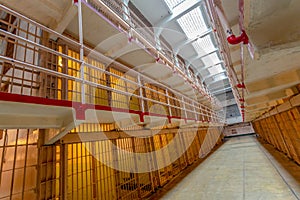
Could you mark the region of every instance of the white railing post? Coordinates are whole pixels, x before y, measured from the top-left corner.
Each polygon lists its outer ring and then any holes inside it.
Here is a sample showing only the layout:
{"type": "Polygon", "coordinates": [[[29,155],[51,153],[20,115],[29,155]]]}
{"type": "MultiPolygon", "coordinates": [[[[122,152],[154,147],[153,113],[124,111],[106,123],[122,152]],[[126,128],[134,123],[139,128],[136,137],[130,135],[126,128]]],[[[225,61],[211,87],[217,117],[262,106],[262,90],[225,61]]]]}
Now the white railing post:
{"type": "Polygon", "coordinates": [[[84,71],[85,64],[84,59],[84,52],[83,35],[82,17],[82,8],[81,1],[83,0],[78,0],[78,22],[79,34],[80,52],[80,70],[81,88],[81,103],[84,104],[85,104],[85,88],[84,71]]]}
{"type": "Polygon", "coordinates": [[[187,113],[185,103],[183,95],[181,99],[182,101],[183,106],[185,117],[186,120],[187,118],[187,113]]]}
{"type": "Polygon", "coordinates": [[[172,112],[171,108],[170,101],[168,93],[168,89],[165,90],[167,101],[169,113],[169,116],[172,117],[172,112]]]}
{"type": "Polygon", "coordinates": [[[145,111],[144,99],[142,98],[144,98],[143,95],[143,86],[141,80],[140,75],[139,73],[137,77],[139,89],[139,95],[140,97],[139,100],[140,98],[141,110],[143,114],[145,111]]]}
{"type": "Polygon", "coordinates": [[[195,103],[193,101],[192,103],[195,116],[195,120],[198,121],[198,116],[197,112],[195,108],[195,103]]]}

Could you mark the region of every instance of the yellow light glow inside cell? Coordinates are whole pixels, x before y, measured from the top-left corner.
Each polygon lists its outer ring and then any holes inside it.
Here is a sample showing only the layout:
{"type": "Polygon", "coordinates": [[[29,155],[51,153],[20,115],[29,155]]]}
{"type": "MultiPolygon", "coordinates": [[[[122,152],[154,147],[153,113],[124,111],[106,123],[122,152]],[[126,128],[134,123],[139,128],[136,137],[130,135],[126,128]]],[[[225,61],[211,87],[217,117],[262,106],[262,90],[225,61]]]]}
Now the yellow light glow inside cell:
{"type": "Polygon", "coordinates": [[[60,55],[58,58],[58,64],[61,68],[63,66],[62,59],[62,57],[60,55]]]}

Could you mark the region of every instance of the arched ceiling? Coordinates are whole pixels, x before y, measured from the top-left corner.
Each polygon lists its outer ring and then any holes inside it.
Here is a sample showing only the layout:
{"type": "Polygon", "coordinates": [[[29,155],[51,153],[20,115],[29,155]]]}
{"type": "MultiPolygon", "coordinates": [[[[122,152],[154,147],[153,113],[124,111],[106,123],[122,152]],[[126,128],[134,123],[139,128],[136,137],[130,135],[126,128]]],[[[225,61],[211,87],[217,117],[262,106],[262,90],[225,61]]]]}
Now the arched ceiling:
{"type": "MultiPolygon", "coordinates": [[[[130,2],[150,23],[155,29],[157,37],[163,38],[171,47],[174,53],[179,55],[184,61],[187,67],[192,69],[200,78],[204,84],[212,94],[215,94],[221,100],[226,93],[231,92],[231,86],[229,82],[225,68],[223,58],[219,48],[215,33],[213,30],[213,25],[208,13],[205,1],[197,0],[153,0],[149,1],[145,0],[131,0],[130,2]]],[[[235,107],[237,109],[232,109],[228,112],[233,112],[231,116],[238,116],[235,122],[242,121],[236,104],[228,106],[235,107]]],[[[226,100],[222,102],[225,107],[229,104],[226,100]]],[[[236,18],[234,15],[232,18],[236,18]]]]}
{"type": "MultiPolygon", "coordinates": [[[[245,103],[246,121],[250,121],[285,101],[290,96],[299,92],[298,86],[300,82],[300,49],[299,45],[300,37],[300,26],[299,21],[300,5],[300,1],[296,0],[288,0],[284,1],[276,0],[213,0],[214,4],[220,6],[224,12],[235,35],[240,35],[240,4],[243,3],[244,19],[242,22],[250,41],[250,45],[243,45],[243,53],[241,53],[241,45],[229,45],[230,52],[226,52],[231,58],[233,67],[240,81],[242,78],[241,64],[244,63],[245,103]]],[[[224,96],[225,92],[231,90],[229,82],[222,72],[221,68],[216,67],[209,69],[208,64],[212,59],[205,63],[205,59],[201,57],[201,51],[197,51],[197,46],[187,32],[183,30],[179,19],[183,16],[176,12],[179,11],[185,14],[191,12],[189,5],[196,5],[204,14],[204,20],[207,24],[208,32],[212,25],[206,13],[205,5],[204,1],[184,0],[154,0],[150,1],[144,0],[131,0],[135,7],[142,12],[152,25],[163,25],[165,29],[161,32],[161,36],[172,46],[191,68],[195,69],[198,73],[211,92],[216,94],[222,99],[220,96],[224,96]],[[169,20],[166,24],[166,19],[171,19],[174,13],[179,17],[175,20],[169,20]],[[165,31],[166,28],[186,35],[174,34],[171,31],[165,31]],[[217,78],[224,79],[219,82],[217,78]],[[173,9],[168,4],[175,6],[173,9]]],[[[207,34],[212,38],[212,42],[218,47],[215,42],[214,33],[211,32],[207,34]]],[[[217,54],[222,59],[217,49],[217,54]]],[[[238,89],[241,95],[242,90],[238,89]]],[[[213,49],[208,50],[213,52],[213,49]]]]}

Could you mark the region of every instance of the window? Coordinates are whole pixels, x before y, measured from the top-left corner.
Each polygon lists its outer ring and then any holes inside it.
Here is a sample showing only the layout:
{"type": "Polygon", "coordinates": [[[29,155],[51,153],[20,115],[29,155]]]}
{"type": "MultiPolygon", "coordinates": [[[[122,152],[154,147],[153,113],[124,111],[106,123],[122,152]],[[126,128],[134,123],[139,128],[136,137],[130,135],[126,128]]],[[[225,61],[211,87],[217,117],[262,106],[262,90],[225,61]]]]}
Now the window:
{"type": "Polygon", "coordinates": [[[208,68],[209,73],[212,74],[217,74],[222,72],[223,70],[223,68],[221,64],[217,64],[219,65],[216,65],[212,67],[208,68]]]}
{"type": "Polygon", "coordinates": [[[167,5],[168,6],[170,10],[172,10],[177,6],[186,0],[164,0],[167,5]]]}
{"type": "Polygon", "coordinates": [[[204,55],[209,53],[215,50],[216,49],[214,45],[210,36],[211,35],[207,35],[207,36],[198,39],[194,42],[192,44],[199,56],[204,55]]]}
{"type": "Polygon", "coordinates": [[[208,30],[208,28],[204,20],[203,14],[202,13],[200,9],[200,7],[198,7],[183,16],[177,20],[177,21],[184,32],[189,39],[195,38],[203,33],[208,30]]]}
{"type": "Polygon", "coordinates": [[[211,66],[216,64],[220,62],[220,59],[216,52],[211,54],[210,54],[206,56],[203,58],[202,59],[203,62],[205,66],[211,66]]]}
{"type": "Polygon", "coordinates": [[[227,79],[227,77],[225,73],[224,73],[217,75],[213,77],[214,82],[215,81],[219,81],[222,80],[227,79]]]}

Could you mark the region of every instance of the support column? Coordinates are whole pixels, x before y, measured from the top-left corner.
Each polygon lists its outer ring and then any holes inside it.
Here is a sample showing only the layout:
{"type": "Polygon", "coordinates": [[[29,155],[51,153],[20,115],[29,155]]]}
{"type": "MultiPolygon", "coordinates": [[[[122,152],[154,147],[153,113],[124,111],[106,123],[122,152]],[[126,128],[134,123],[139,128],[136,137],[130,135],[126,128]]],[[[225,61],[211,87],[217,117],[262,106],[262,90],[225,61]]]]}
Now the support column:
{"type": "Polygon", "coordinates": [[[169,123],[171,123],[172,113],[172,111],[170,103],[170,99],[168,91],[168,89],[165,90],[166,96],[168,107],[169,114],[168,112],[169,116],[169,123]]]}
{"type": "Polygon", "coordinates": [[[138,74],[137,78],[139,90],[139,94],[140,98],[139,99],[141,112],[143,113],[141,117],[140,115],[140,122],[144,122],[144,116],[143,116],[145,112],[145,106],[143,96],[144,98],[143,91],[143,85],[141,79],[140,74],[138,74]]]}
{"type": "Polygon", "coordinates": [[[184,118],[185,116],[185,122],[187,119],[187,113],[185,104],[184,97],[182,97],[182,103],[184,111],[184,116],[185,114],[184,118]]]}
{"type": "Polygon", "coordinates": [[[84,72],[84,68],[85,64],[84,59],[84,52],[83,35],[82,17],[82,12],[81,1],[83,0],[78,0],[78,22],[79,34],[80,52],[80,59],[81,63],[80,68],[80,77],[82,81],[81,84],[81,103],[84,104],[85,104],[85,89],[84,72]]]}

